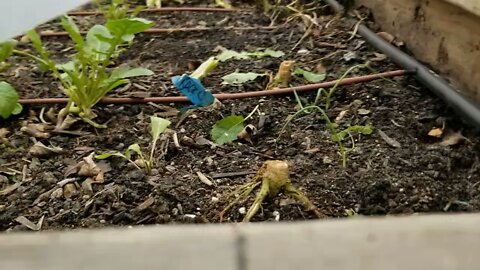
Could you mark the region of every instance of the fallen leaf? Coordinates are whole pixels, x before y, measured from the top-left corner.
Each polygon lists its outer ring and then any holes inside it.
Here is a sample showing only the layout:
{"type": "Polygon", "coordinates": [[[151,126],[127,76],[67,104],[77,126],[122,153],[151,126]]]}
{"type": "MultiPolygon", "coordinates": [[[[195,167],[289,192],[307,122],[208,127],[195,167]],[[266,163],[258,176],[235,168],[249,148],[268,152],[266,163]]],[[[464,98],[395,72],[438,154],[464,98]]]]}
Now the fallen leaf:
{"type": "Polygon", "coordinates": [[[44,144],[40,142],[36,142],[29,150],[29,154],[30,154],[35,157],[46,157],[55,154],[59,154],[63,152],[63,149],[60,147],[53,147],[55,146],[49,147],[45,146],[44,144]]]}
{"type": "Polygon", "coordinates": [[[207,176],[205,176],[202,172],[198,171],[196,173],[199,178],[200,181],[205,184],[212,187],[213,183],[207,176]]]}
{"type": "Polygon", "coordinates": [[[46,139],[50,138],[51,134],[47,131],[53,130],[51,129],[54,128],[47,124],[36,124],[30,123],[32,124],[27,124],[27,125],[20,128],[21,131],[36,138],[41,138],[46,139]]]}
{"type": "Polygon", "coordinates": [[[443,129],[441,128],[435,128],[431,129],[428,133],[428,137],[429,136],[437,138],[441,138],[443,134],[443,129]]]}
{"type": "Polygon", "coordinates": [[[222,84],[227,85],[241,85],[247,82],[252,81],[258,78],[259,77],[266,76],[266,74],[255,73],[251,72],[245,73],[235,72],[222,77],[223,82],[222,83],[222,84]]]}
{"type": "Polygon", "coordinates": [[[387,32],[378,32],[377,35],[386,41],[386,42],[391,43],[395,40],[395,37],[389,33],[387,32]]]}
{"type": "Polygon", "coordinates": [[[440,144],[440,145],[445,146],[452,146],[458,144],[463,141],[467,139],[467,138],[462,135],[461,132],[452,132],[445,136],[441,143],[440,144]]]}
{"type": "Polygon", "coordinates": [[[246,126],[245,126],[242,131],[238,133],[237,137],[240,139],[247,141],[252,144],[253,144],[252,140],[251,139],[256,133],[257,130],[255,126],[251,124],[250,124],[246,126]]]}
{"type": "Polygon", "coordinates": [[[397,141],[395,139],[391,138],[385,133],[381,130],[378,129],[378,132],[381,137],[386,143],[392,147],[396,148],[400,148],[401,146],[401,144],[397,141]]]}

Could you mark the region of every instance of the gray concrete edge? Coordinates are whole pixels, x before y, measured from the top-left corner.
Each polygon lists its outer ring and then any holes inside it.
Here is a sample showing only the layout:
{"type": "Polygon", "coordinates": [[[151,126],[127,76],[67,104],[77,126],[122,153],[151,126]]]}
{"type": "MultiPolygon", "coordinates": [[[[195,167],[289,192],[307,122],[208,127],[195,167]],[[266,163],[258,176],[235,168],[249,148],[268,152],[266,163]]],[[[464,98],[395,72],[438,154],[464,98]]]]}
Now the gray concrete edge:
{"type": "Polygon", "coordinates": [[[377,218],[357,218],[334,220],[287,223],[237,224],[215,225],[173,225],[83,230],[56,232],[22,233],[8,233],[0,234],[0,269],[35,269],[39,270],[74,269],[114,269],[118,270],[129,269],[236,269],[240,270],[253,269],[350,269],[387,269],[391,270],[398,269],[478,269],[480,262],[480,214],[466,214],[464,215],[437,215],[377,218]]]}

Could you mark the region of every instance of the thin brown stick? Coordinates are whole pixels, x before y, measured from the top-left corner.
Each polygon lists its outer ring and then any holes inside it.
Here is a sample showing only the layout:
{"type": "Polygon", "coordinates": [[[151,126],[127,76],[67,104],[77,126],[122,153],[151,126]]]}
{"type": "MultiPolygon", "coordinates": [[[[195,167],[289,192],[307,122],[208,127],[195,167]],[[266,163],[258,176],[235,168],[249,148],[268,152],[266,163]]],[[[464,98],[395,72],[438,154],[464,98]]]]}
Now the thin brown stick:
{"type": "MultiPolygon", "coordinates": [[[[236,93],[215,94],[214,96],[219,100],[225,100],[240,99],[289,94],[295,92],[305,92],[324,88],[333,87],[339,80],[334,80],[326,82],[314,84],[310,84],[301,86],[259,91],[236,93]]],[[[133,98],[127,97],[119,98],[105,97],[97,103],[101,104],[142,104],[151,102],[156,103],[182,103],[189,102],[188,98],[184,96],[175,96],[171,97],[160,97],[138,98],[133,98]]],[[[402,70],[395,70],[376,74],[346,78],[340,81],[339,86],[349,85],[381,79],[402,76],[408,74],[409,72],[402,70]]],[[[21,99],[17,102],[23,105],[42,104],[64,104],[68,102],[68,98],[45,98],[41,99],[21,99]]]]}
{"type": "MultiPolygon", "coordinates": [[[[150,13],[173,12],[223,12],[227,13],[232,12],[246,12],[251,10],[239,9],[230,9],[218,8],[198,7],[166,7],[162,8],[149,8],[141,10],[140,12],[145,13],[150,13]]],[[[99,16],[105,13],[101,11],[74,11],[67,14],[70,16],[99,16]]],[[[129,13],[133,12],[133,10],[130,10],[129,13]]]]}
{"type": "MultiPolygon", "coordinates": [[[[278,28],[276,27],[267,26],[265,27],[230,27],[218,28],[210,27],[212,28],[207,27],[199,28],[150,28],[141,33],[150,34],[164,33],[185,32],[195,32],[218,31],[241,31],[264,30],[273,30],[278,28]]],[[[66,36],[68,36],[68,33],[63,31],[58,32],[50,31],[42,31],[38,34],[43,37],[66,36]]],[[[84,36],[87,32],[82,30],[80,33],[84,36]]]]}

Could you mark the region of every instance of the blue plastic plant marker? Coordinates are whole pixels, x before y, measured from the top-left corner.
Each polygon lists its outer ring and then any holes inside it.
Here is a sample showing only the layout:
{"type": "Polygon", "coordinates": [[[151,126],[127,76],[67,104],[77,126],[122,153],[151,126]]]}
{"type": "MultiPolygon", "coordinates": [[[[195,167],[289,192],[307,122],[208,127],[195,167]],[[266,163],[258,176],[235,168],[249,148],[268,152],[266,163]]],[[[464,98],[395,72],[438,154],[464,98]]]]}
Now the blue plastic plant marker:
{"type": "Polygon", "coordinates": [[[183,94],[188,97],[188,98],[195,106],[200,107],[205,107],[211,105],[215,99],[212,93],[206,89],[198,79],[190,77],[188,74],[184,74],[181,76],[176,76],[172,77],[172,81],[176,88],[183,94]]]}

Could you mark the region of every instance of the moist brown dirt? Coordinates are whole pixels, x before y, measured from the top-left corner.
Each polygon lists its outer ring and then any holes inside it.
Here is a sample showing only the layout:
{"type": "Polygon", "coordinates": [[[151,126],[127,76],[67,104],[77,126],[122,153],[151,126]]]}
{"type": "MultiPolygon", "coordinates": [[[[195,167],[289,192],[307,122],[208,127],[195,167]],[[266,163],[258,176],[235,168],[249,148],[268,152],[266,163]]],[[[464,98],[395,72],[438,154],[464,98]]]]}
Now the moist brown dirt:
{"type": "MultiPolygon", "coordinates": [[[[97,122],[109,124],[107,129],[96,129],[79,122],[71,128],[88,134],[80,136],[53,134],[50,139],[38,139],[45,144],[63,147],[64,153],[46,158],[37,158],[29,155],[28,150],[33,144],[31,137],[20,131],[23,121],[37,122],[42,106],[25,107],[24,113],[0,124],[9,130],[8,143],[0,146],[0,191],[23,179],[22,170],[26,167],[24,183],[14,191],[0,196],[0,230],[21,230],[26,228],[14,220],[23,215],[34,223],[44,217],[42,230],[172,223],[213,223],[219,221],[218,214],[226,206],[225,195],[248,180],[249,176],[214,178],[214,186],[208,186],[197,179],[197,170],[209,176],[231,172],[254,172],[268,159],[288,160],[291,167],[291,179],[328,218],[348,217],[352,215],[378,215],[444,212],[471,212],[480,210],[479,142],[474,131],[443,103],[409,76],[388,81],[382,80],[338,88],[333,97],[333,107],[327,112],[333,120],[344,110],[347,114],[337,123],[342,126],[372,123],[375,129],[372,135],[355,135],[344,143],[349,150],[346,169],[342,167],[337,145],[332,142],[324,120],[320,114],[311,113],[295,119],[279,137],[283,124],[299,107],[293,96],[225,101],[220,110],[198,109],[177,126],[178,116],[167,116],[179,138],[210,139],[209,132],[215,122],[230,114],[248,115],[258,104],[264,118],[256,114],[247,121],[260,129],[250,142],[238,141],[218,147],[181,145],[178,149],[171,140],[160,143],[157,149],[155,170],[149,175],[136,169],[123,160],[114,158],[108,160],[111,170],[105,173],[105,183],[93,185],[94,195],[84,195],[80,185],[85,178],[77,180],[78,195],[67,199],[63,196],[41,195],[55,188],[57,183],[65,178],[65,170],[92,152],[121,151],[134,142],[148,149],[150,143],[148,125],[150,115],[162,115],[168,107],[182,108],[183,104],[151,105],[118,105],[96,106],[97,122]],[[441,146],[442,139],[426,135],[431,129],[443,127],[445,133],[460,132],[467,139],[451,146],[441,146]],[[400,144],[398,148],[391,147],[379,134],[380,130],[400,144]],[[139,211],[138,205],[150,200],[149,206],[139,211]],[[352,106],[356,100],[362,101],[359,107],[352,106]]],[[[237,70],[244,72],[275,72],[282,60],[295,60],[302,68],[314,70],[320,62],[327,70],[327,80],[339,78],[349,67],[370,60],[374,69],[380,71],[399,69],[387,59],[375,61],[375,51],[359,37],[351,37],[351,26],[320,8],[317,11],[320,27],[295,47],[305,32],[305,24],[295,20],[284,24],[284,18],[276,22],[276,30],[238,31],[227,29],[206,32],[139,35],[132,47],[121,56],[118,63],[147,67],[156,72],[154,76],[133,79],[130,87],[115,90],[109,96],[175,96],[180,94],[170,83],[171,76],[187,72],[189,62],[202,61],[215,54],[214,49],[219,46],[240,51],[269,48],[286,52],[283,58],[266,58],[224,62],[203,82],[214,93],[220,93],[262,90],[268,82],[262,79],[237,87],[221,85],[221,77],[237,70]],[[347,52],[355,52],[356,58],[347,62],[344,57],[347,52]]],[[[218,13],[174,13],[146,15],[162,28],[207,26],[212,27],[269,26],[271,20],[256,8],[256,12],[218,13]]],[[[33,63],[18,57],[12,57],[13,67],[0,76],[15,86],[23,98],[62,97],[55,80],[48,74],[41,73],[33,63]]],[[[262,209],[252,221],[274,221],[274,211],[280,212],[280,221],[297,221],[316,218],[300,205],[280,195],[263,203],[262,209]]],[[[54,58],[62,61],[73,52],[67,37],[43,38],[54,58]]],[[[250,206],[251,200],[235,207],[224,217],[227,222],[241,221],[242,216],[237,209],[250,206]]],[[[312,103],[317,93],[300,95],[304,101],[312,103]]],[[[353,72],[350,76],[370,74],[370,70],[362,69],[353,72]]],[[[59,29],[56,23],[43,25],[41,29],[59,29]]],[[[86,28],[93,19],[85,18],[79,22],[86,28]]],[[[307,84],[303,79],[295,78],[292,85],[307,84]]],[[[254,8],[245,3],[244,8],[254,8]]]]}

